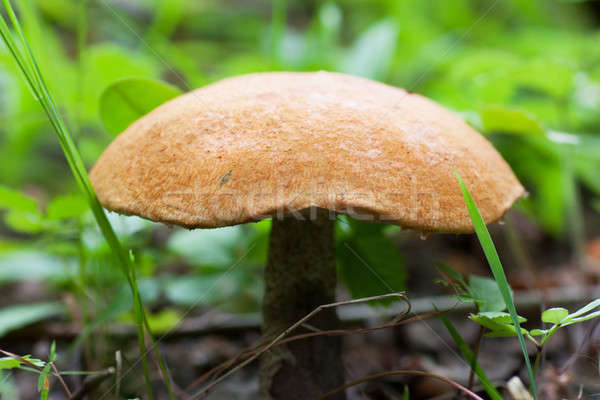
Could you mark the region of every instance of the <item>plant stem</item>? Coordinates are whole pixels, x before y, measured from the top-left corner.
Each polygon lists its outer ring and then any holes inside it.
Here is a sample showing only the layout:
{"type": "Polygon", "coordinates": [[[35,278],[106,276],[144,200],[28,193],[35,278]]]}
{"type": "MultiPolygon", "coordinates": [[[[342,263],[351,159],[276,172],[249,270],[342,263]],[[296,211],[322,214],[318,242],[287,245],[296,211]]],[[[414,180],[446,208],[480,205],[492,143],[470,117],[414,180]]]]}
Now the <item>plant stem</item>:
{"type": "Polygon", "coordinates": [[[478,356],[483,336],[485,328],[482,326],[480,326],[477,338],[476,345],[475,343],[473,358],[470,365],[471,369],[467,388],[470,390],[472,389],[474,382],[475,370],[477,363],[478,356]]]}
{"type": "Polygon", "coordinates": [[[536,353],[536,357],[533,368],[533,372],[534,378],[537,377],[537,373],[539,368],[540,363],[542,354],[543,346],[539,345],[537,346],[536,347],[537,351],[536,353]]]}
{"type": "MultiPolygon", "coordinates": [[[[319,210],[318,214],[311,216],[303,215],[274,218],[271,233],[268,263],[265,272],[265,294],[263,304],[263,334],[267,340],[276,336],[319,306],[333,302],[335,297],[336,273],[334,250],[334,220],[329,218],[326,210],[319,210]]],[[[268,351],[261,358],[260,373],[261,399],[296,400],[312,399],[332,388],[342,385],[344,381],[343,366],[341,356],[341,337],[320,336],[279,346],[268,351]]],[[[327,309],[312,318],[309,324],[319,330],[338,328],[339,322],[335,309],[327,309]]],[[[344,392],[334,398],[345,399],[344,392]]]]}

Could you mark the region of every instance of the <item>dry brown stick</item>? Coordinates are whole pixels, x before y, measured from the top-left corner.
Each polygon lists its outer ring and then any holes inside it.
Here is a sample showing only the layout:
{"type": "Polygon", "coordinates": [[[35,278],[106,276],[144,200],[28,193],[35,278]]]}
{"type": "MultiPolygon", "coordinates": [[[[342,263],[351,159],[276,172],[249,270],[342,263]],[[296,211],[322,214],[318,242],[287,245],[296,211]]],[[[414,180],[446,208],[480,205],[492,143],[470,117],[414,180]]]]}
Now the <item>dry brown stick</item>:
{"type": "Polygon", "coordinates": [[[485,330],[483,326],[480,326],[473,354],[473,358],[470,366],[471,370],[470,371],[468,384],[467,388],[472,389],[474,382],[475,371],[475,367],[476,367],[482,340],[483,336],[485,330]]]}
{"type": "MultiPolygon", "coordinates": [[[[0,353],[12,358],[28,366],[29,367],[41,372],[44,369],[20,356],[1,349],[0,348],[0,353]]],[[[53,369],[51,375],[55,376],[60,383],[68,397],[71,397],[71,392],[68,387],[66,383],[63,379],[61,375],[53,363],[49,363],[53,369]]]]}
{"type": "Polygon", "coordinates": [[[96,373],[85,378],[82,386],[78,388],[78,390],[70,396],[69,395],[69,400],[80,400],[87,394],[98,386],[102,381],[111,376],[115,374],[115,368],[111,367],[101,372],[96,373]]]}
{"type": "MultiPolygon", "coordinates": [[[[396,321],[398,317],[391,323],[369,328],[344,329],[336,330],[329,330],[295,335],[291,337],[282,340],[275,345],[279,345],[295,341],[321,335],[335,335],[356,334],[385,329],[398,326],[439,315],[449,310],[443,310],[441,311],[434,311],[427,313],[396,321]]],[[[187,392],[208,379],[208,378],[217,374],[238,362],[246,359],[257,352],[261,352],[266,345],[260,345],[252,349],[242,352],[230,359],[216,366],[202,375],[186,387],[187,392]]]]}
{"type": "Polygon", "coordinates": [[[60,373],[54,363],[55,362],[50,362],[51,367],[53,370],[58,380],[61,384],[66,393],[70,398],[71,394],[71,393],[66,383],[62,378],[60,373]]]}
{"type": "Polygon", "coordinates": [[[198,398],[232,374],[253,361],[263,353],[267,351],[271,348],[277,345],[289,334],[321,311],[327,309],[346,305],[362,303],[396,297],[406,302],[408,309],[400,316],[395,319],[396,320],[410,312],[411,306],[409,300],[403,292],[396,292],[383,295],[364,298],[337,302],[319,306],[285,330],[266,345],[257,350],[247,359],[217,378],[205,387],[201,389],[191,397],[191,400],[198,398]]]}
{"type": "Polygon", "coordinates": [[[119,398],[120,389],[121,385],[122,367],[122,359],[121,350],[117,350],[115,353],[116,370],[115,385],[115,399],[118,400],[119,398]]]}
{"type": "Polygon", "coordinates": [[[367,376],[344,385],[330,391],[320,396],[317,400],[322,400],[332,395],[351,387],[367,381],[376,379],[387,376],[396,375],[416,375],[425,376],[437,379],[449,384],[457,389],[462,391],[473,399],[478,400],[483,400],[482,398],[470,390],[456,382],[455,382],[448,378],[438,375],[423,371],[415,370],[395,370],[393,371],[389,371],[367,376]]]}

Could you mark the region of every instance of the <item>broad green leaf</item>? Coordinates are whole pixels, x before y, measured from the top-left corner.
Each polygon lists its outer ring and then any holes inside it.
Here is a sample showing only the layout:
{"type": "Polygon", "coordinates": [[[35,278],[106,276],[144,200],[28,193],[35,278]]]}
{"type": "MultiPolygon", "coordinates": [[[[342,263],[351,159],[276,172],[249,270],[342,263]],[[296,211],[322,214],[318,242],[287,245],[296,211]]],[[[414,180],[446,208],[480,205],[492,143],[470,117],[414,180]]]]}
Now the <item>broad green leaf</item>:
{"type": "Polygon", "coordinates": [[[223,276],[224,274],[214,273],[212,274],[206,274],[199,276],[192,276],[169,278],[166,282],[164,288],[165,294],[168,300],[177,305],[192,306],[203,304],[213,304],[222,299],[226,298],[234,293],[236,284],[231,281],[231,277],[223,276]]]}
{"type": "Polygon", "coordinates": [[[46,303],[34,303],[7,307],[0,309],[0,337],[13,330],[19,329],[30,324],[38,322],[52,316],[58,315],[64,313],[64,307],[62,303],[56,302],[46,303]]]}
{"type": "Polygon", "coordinates": [[[396,48],[399,30],[397,23],[393,18],[387,18],[374,24],[364,32],[359,37],[349,50],[342,62],[340,69],[343,72],[368,78],[375,79],[380,79],[384,77],[390,67],[396,48]]]}
{"type": "Polygon", "coordinates": [[[174,328],[180,323],[182,318],[180,314],[176,311],[171,309],[167,309],[154,314],[148,314],[147,317],[151,332],[155,334],[164,334],[170,331],[174,328]]]}
{"type": "Polygon", "coordinates": [[[74,7],[74,4],[72,0],[55,0],[51,1],[39,0],[35,0],[36,4],[44,14],[61,25],[71,28],[75,28],[77,21],[77,7],[74,7]]]}
{"type": "Polygon", "coordinates": [[[538,89],[547,93],[552,96],[561,97],[567,95],[574,86],[574,78],[576,71],[573,64],[568,62],[551,58],[544,59],[540,58],[535,58],[524,63],[513,71],[515,76],[522,87],[538,89]]]}
{"type": "MultiPolygon", "coordinates": [[[[475,315],[495,321],[495,322],[511,324],[512,323],[512,319],[510,314],[505,312],[493,311],[486,312],[480,312],[475,315]]],[[[527,321],[525,317],[519,316],[518,318],[520,323],[527,321]]]]}
{"type": "Polygon", "coordinates": [[[547,323],[558,324],[567,317],[569,313],[567,309],[560,307],[552,308],[544,311],[541,317],[542,321],[547,323]]]}
{"type": "Polygon", "coordinates": [[[34,199],[24,195],[17,191],[2,185],[0,185],[0,209],[3,209],[30,213],[34,213],[38,211],[38,206],[34,199]]]}
{"type": "Polygon", "coordinates": [[[60,196],[53,199],[48,206],[47,211],[47,217],[51,219],[66,219],[80,216],[90,209],[86,200],[80,196],[60,196]]]}
{"type": "Polygon", "coordinates": [[[558,234],[565,228],[566,212],[570,207],[566,200],[564,188],[571,178],[564,167],[558,144],[552,142],[547,137],[535,135],[497,135],[492,138],[495,145],[515,172],[521,181],[525,183],[530,193],[529,197],[520,201],[518,205],[542,224],[545,230],[553,234],[558,234]]]}
{"type": "Polygon", "coordinates": [[[498,287],[495,281],[489,278],[472,275],[469,278],[469,283],[468,287],[471,295],[478,305],[478,311],[482,312],[501,311],[505,310],[506,306],[498,287]]]}
{"type": "Polygon", "coordinates": [[[104,90],[100,98],[99,108],[100,116],[107,130],[115,135],[121,133],[130,125],[138,119],[169,100],[181,94],[181,92],[178,88],[163,82],[146,78],[126,78],[120,79],[113,83],[104,90]]]}
{"type": "Polygon", "coordinates": [[[49,279],[66,279],[72,271],[71,270],[72,265],[54,256],[38,251],[17,250],[12,252],[5,253],[0,255],[0,282],[11,282],[23,280],[40,281],[45,281],[49,279]]]}
{"type": "Polygon", "coordinates": [[[167,245],[168,249],[175,253],[180,255],[189,263],[195,266],[208,266],[218,268],[226,268],[232,265],[237,259],[236,250],[243,240],[243,232],[242,227],[238,226],[227,227],[214,229],[179,230],[169,238],[167,245]]]}
{"type": "Polygon", "coordinates": [[[403,259],[393,242],[383,235],[384,226],[380,224],[374,224],[348,219],[351,229],[350,234],[339,239],[337,246],[336,255],[342,279],[350,291],[351,295],[355,298],[374,296],[403,290],[405,286],[406,272],[403,263],[403,259]]]}
{"type": "Polygon", "coordinates": [[[27,212],[16,210],[10,210],[5,217],[5,222],[8,227],[17,232],[32,234],[38,233],[44,229],[43,216],[38,212],[27,212]]]}
{"type": "Polygon", "coordinates": [[[542,135],[545,131],[536,120],[534,116],[523,110],[509,108],[502,106],[489,106],[483,107],[479,110],[481,118],[483,129],[488,132],[516,133],[527,134],[535,134],[542,135]]]}
{"type": "Polygon", "coordinates": [[[113,44],[109,44],[105,43],[88,46],[87,45],[83,54],[83,78],[84,110],[89,119],[97,118],[99,102],[101,96],[106,87],[112,84],[117,80],[123,78],[136,76],[153,78],[158,76],[159,70],[159,66],[153,59],[141,52],[132,52],[131,49],[113,44]]]}
{"type": "MultiPolygon", "coordinates": [[[[508,337],[515,336],[517,332],[515,327],[512,323],[510,315],[506,313],[497,313],[486,313],[472,314],[468,317],[475,322],[489,329],[491,331],[485,335],[491,337],[508,337]],[[485,314],[489,314],[491,316],[486,316],[485,314]]],[[[527,334],[527,330],[521,328],[522,334],[527,334]]],[[[520,317],[520,321],[524,322],[524,318],[520,317]]]]}
{"type": "Polygon", "coordinates": [[[185,7],[190,4],[185,0],[171,0],[167,2],[163,1],[155,2],[155,14],[151,26],[148,30],[148,36],[157,35],[167,38],[171,35],[185,14],[185,7]]]}

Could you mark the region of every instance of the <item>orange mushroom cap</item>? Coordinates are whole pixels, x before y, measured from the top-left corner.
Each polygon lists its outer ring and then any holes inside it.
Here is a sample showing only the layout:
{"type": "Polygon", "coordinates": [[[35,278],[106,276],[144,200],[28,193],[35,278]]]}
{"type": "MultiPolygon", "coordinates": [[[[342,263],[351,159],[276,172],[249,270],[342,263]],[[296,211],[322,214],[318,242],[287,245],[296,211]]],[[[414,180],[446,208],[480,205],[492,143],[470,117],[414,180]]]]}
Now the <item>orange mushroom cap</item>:
{"type": "Polygon", "coordinates": [[[180,96],[157,108],[134,123],[111,143],[91,171],[91,181],[103,206],[120,213],[137,215],[153,220],[190,227],[215,227],[239,224],[310,207],[320,207],[358,218],[396,224],[425,231],[472,232],[473,228],[453,168],[459,172],[474,198],[486,223],[498,220],[525,191],[508,165],[488,141],[456,115],[425,97],[367,79],[329,72],[285,73],[250,74],[226,79],[180,96]]]}

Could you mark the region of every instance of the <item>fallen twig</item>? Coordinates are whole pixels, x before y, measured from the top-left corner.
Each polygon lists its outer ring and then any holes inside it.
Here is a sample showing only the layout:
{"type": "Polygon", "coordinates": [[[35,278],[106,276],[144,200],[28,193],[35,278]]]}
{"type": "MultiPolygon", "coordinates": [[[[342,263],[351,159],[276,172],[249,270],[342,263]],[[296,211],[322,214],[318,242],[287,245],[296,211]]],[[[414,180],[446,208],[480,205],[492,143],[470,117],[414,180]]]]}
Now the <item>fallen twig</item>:
{"type": "Polygon", "coordinates": [[[115,374],[115,368],[111,367],[105,370],[95,374],[89,376],[84,379],[83,384],[78,390],[69,397],[69,400],[79,400],[83,399],[85,395],[99,386],[102,381],[115,374]]]}
{"type": "MultiPolygon", "coordinates": [[[[204,315],[186,319],[173,331],[166,336],[166,340],[182,337],[195,337],[206,334],[246,330],[255,330],[260,329],[261,318],[259,313],[233,314],[220,313],[212,310],[204,315]]],[[[515,291],[515,304],[521,310],[525,311],[533,308],[539,312],[539,305],[542,300],[549,304],[559,304],[565,307],[578,304],[590,299],[600,297],[600,287],[595,285],[546,288],[542,291],[537,290],[515,291]]],[[[42,337],[50,337],[60,340],[69,340],[81,334],[81,329],[79,325],[74,323],[69,324],[54,322],[48,322],[12,332],[3,337],[3,341],[18,340],[42,337]]],[[[431,304],[435,304],[441,309],[447,309],[451,313],[459,313],[472,309],[472,303],[462,303],[456,304],[456,297],[451,294],[441,296],[431,296],[411,299],[411,311],[415,314],[427,313],[432,311],[431,304]]],[[[388,318],[399,314],[399,308],[392,305],[388,308],[377,310],[365,305],[359,304],[347,306],[337,311],[342,323],[351,323],[363,321],[373,318],[388,318]]],[[[136,329],[134,325],[114,323],[103,327],[103,332],[110,336],[119,337],[136,337],[136,329]]]]}
{"type": "MultiPolygon", "coordinates": [[[[313,316],[326,309],[353,304],[363,303],[367,302],[395,297],[403,300],[407,304],[408,308],[394,318],[396,324],[402,318],[409,313],[411,309],[411,305],[404,293],[398,292],[377,296],[338,302],[322,305],[318,307],[285,330],[267,344],[251,351],[251,355],[246,359],[233,368],[217,378],[212,382],[193,395],[190,399],[196,399],[208,392],[212,388],[237,371],[253,361],[263,353],[275,346],[283,343],[283,339],[290,333],[311,319],[313,316]]],[[[341,334],[337,332],[348,332],[345,330],[331,331],[312,332],[302,335],[303,338],[320,335],[341,334]]],[[[239,360],[239,355],[236,359],[239,360]]]]}
{"type": "Polygon", "coordinates": [[[482,398],[470,390],[456,382],[455,382],[448,378],[423,371],[415,370],[395,370],[393,371],[388,371],[364,377],[334,389],[320,396],[317,400],[322,400],[348,388],[364,382],[387,376],[396,375],[416,375],[425,376],[437,379],[449,384],[457,389],[462,391],[473,399],[478,400],[483,400],[482,398]]]}

